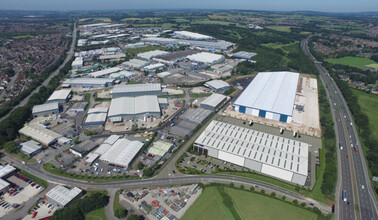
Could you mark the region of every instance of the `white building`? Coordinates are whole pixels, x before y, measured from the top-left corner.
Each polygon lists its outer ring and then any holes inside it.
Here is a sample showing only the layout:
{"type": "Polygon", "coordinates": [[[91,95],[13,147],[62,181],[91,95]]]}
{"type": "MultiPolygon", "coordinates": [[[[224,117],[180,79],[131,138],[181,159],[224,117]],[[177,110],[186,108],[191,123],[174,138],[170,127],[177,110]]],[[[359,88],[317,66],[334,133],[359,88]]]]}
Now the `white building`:
{"type": "Polygon", "coordinates": [[[123,63],[122,64],[126,67],[130,69],[141,69],[146,66],[150,64],[150,62],[148,61],[137,59],[132,59],[123,63]]]}
{"type": "Polygon", "coordinates": [[[93,88],[95,88],[113,86],[115,80],[110,78],[71,78],[64,81],[64,84],[69,85],[73,87],[93,88]]]}
{"type": "Polygon", "coordinates": [[[209,109],[213,111],[217,109],[226,99],[227,97],[223,95],[219,94],[212,94],[212,95],[208,97],[203,101],[201,102],[200,107],[202,108],[209,109]]]}
{"type": "Polygon", "coordinates": [[[168,54],[170,52],[159,50],[152,50],[154,51],[150,51],[142,53],[137,54],[137,57],[139,57],[143,59],[149,60],[153,58],[154,57],[168,54]]]}
{"type": "Polygon", "coordinates": [[[144,145],[142,142],[138,141],[131,141],[127,139],[118,139],[99,159],[107,163],[112,164],[118,165],[124,167],[128,167],[134,158],[138,153],[143,146],[144,145]]]}
{"type": "Polygon", "coordinates": [[[76,187],[70,189],[60,185],[58,185],[45,194],[45,198],[51,203],[55,206],[60,207],[64,207],[71,203],[74,200],[80,197],[82,190],[76,187]]]}
{"type": "Polygon", "coordinates": [[[163,94],[161,86],[161,84],[129,84],[125,85],[116,85],[111,92],[113,98],[123,97],[128,96],[133,96],[152,95],[159,95],[163,94]]]}
{"type": "Polygon", "coordinates": [[[59,103],[57,102],[53,102],[51,103],[44,104],[40,105],[34,105],[32,111],[33,117],[46,117],[55,114],[59,113],[59,103]]]}
{"type": "Polygon", "coordinates": [[[209,64],[213,64],[220,63],[224,61],[225,57],[222,55],[206,52],[202,52],[200,53],[199,53],[187,56],[188,59],[194,62],[204,63],[209,64]]]}
{"type": "Polygon", "coordinates": [[[105,69],[98,71],[90,73],[88,75],[95,78],[101,78],[110,74],[118,72],[122,70],[120,67],[113,67],[111,68],[105,69]]]}
{"type": "Polygon", "coordinates": [[[229,89],[230,87],[230,86],[227,82],[220,80],[211,80],[213,81],[209,81],[204,84],[207,87],[213,90],[214,92],[221,93],[229,89]]]}
{"type": "Polygon", "coordinates": [[[212,40],[213,38],[213,37],[197,33],[186,31],[176,31],[175,30],[174,35],[180,38],[196,40],[212,40]]]}
{"type": "Polygon", "coordinates": [[[62,137],[62,135],[50,130],[43,127],[42,126],[42,125],[31,124],[29,125],[28,125],[19,130],[19,133],[32,138],[33,139],[39,142],[44,145],[48,146],[56,142],[58,138],[62,137]]]}
{"type": "Polygon", "coordinates": [[[39,143],[33,140],[31,140],[20,144],[19,146],[19,150],[25,154],[31,157],[40,152],[41,150],[42,152],[42,148],[39,143]]]}
{"type": "Polygon", "coordinates": [[[289,72],[260,72],[243,92],[235,102],[233,106],[234,111],[247,114],[269,119],[289,123],[292,121],[292,115],[294,108],[294,104],[299,76],[299,73],[289,72]]]}
{"type": "Polygon", "coordinates": [[[225,161],[283,180],[303,186],[306,181],[308,173],[308,152],[309,145],[303,142],[269,134],[243,127],[218,121],[212,121],[209,125],[194,143],[194,150],[225,161]]]}
{"type": "Polygon", "coordinates": [[[47,101],[47,103],[58,102],[60,104],[65,103],[67,102],[70,97],[71,99],[72,94],[72,90],[68,90],[64,89],[65,90],[57,90],[51,95],[47,101]]]}
{"type": "Polygon", "coordinates": [[[72,68],[75,69],[79,69],[83,67],[84,62],[82,57],[76,57],[74,61],[72,63],[72,68]]]}
{"type": "Polygon", "coordinates": [[[161,112],[157,96],[149,95],[143,95],[145,96],[129,97],[124,97],[116,98],[112,99],[108,115],[108,119],[112,121],[113,118],[122,118],[123,120],[140,119],[148,118],[153,117],[158,118],[161,116],[161,112]]]}
{"type": "Polygon", "coordinates": [[[84,126],[96,126],[105,125],[106,120],[107,116],[108,108],[104,107],[96,107],[98,108],[93,108],[88,110],[88,115],[84,123],[84,126]]]}
{"type": "Polygon", "coordinates": [[[154,63],[156,64],[151,64],[145,67],[144,66],[144,70],[149,71],[147,72],[151,72],[162,69],[165,67],[165,64],[159,63],[154,63]]]}

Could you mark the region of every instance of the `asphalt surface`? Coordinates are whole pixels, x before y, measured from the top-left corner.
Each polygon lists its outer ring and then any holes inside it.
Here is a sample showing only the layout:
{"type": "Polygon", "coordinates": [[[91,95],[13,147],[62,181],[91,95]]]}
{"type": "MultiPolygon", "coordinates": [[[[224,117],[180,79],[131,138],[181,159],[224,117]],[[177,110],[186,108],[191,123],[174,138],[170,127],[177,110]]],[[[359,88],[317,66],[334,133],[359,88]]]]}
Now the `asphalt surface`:
{"type": "Polygon", "coordinates": [[[52,78],[55,77],[64,66],[71,58],[74,54],[74,50],[77,36],[77,22],[75,22],[74,27],[74,29],[72,35],[73,36],[71,45],[66,57],[63,63],[52,73],[51,73],[49,77],[45,79],[43,83],[35,89],[25,98],[21,101],[18,105],[14,106],[12,110],[7,113],[9,114],[7,114],[1,118],[0,117],[0,122],[4,120],[13,110],[19,107],[22,107],[26,105],[31,96],[38,92],[41,87],[44,86],[46,87],[49,83],[52,78]]]}
{"type": "Polygon", "coordinates": [[[337,135],[337,140],[343,145],[343,149],[338,148],[339,172],[339,180],[336,192],[336,218],[344,220],[345,219],[378,219],[377,210],[377,201],[370,182],[365,160],[358,136],[358,135],[354,126],[354,122],[347,105],[338,87],[324,67],[315,58],[310,52],[308,48],[308,42],[309,38],[307,38],[301,42],[302,51],[313,60],[323,82],[326,86],[326,89],[331,103],[337,135]],[[342,191],[347,190],[347,201],[343,201],[342,191]],[[357,153],[355,150],[357,148],[357,153]]]}

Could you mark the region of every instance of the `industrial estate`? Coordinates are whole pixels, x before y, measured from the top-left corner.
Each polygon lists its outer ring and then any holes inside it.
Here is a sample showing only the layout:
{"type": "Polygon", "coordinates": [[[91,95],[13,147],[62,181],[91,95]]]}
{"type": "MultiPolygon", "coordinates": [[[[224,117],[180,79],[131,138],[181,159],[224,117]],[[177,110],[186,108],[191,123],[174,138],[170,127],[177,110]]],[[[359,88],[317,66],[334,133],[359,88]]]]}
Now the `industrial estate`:
{"type": "MultiPolygon", "coordinates": [[[[377,219],[376,198],[369,179],[361,145],[348,109],[335,81],[311,53],[308,46],[309,34],[299,34],[303,39],[298,50],[303,63],[290,65],[290,56],[285,57],[288,67],[263,66],[264,46],[249,47],[224,36],[222,28],[219,33],[203,30],[199,23],[188,29],[180,25],[168,26],[138,25],[139,19],[130,18],[122,22],[85,18],[75,19],[69,32],[70,43],[66,42],[67,50],[55,77],[46,78],[46,85],[39,89],[40,101],[28,102],[27,115],[3,146],[4,151],[0,163],[0,218],[9,219],[113,219],[118,218],[139,219],[215,219],[217,214],[200,210],[201,202],[207,201],[206,209],[223,209],[218,203],[228,207],[224,219],[260,219],[257,215],[245,215],[238,201],[229,193],[236,189],[249,198],[262,195],[283,206],[288,205],[302,213],[303,220],[310,216],[316,219],[377,219]],[[330,164],[337,164],[337,155],[343,159],[330,174],[330,164]],[[216,202],[215,198],[207,196],[210,190],[222,200],[216,202]],[[349,158],[356,162],[349,168],[349,158]],[[342,176],[342,180],[336,184],[337,175],[342,176]],[[334,182],[330,182],[328,175],[334,176],[334,182]],[[364,172],[349,171],[356,168],[364,172]],[[74,217],[76,212],[82,217],[74,217]],[[202,213],[200,218],[195,212],[202,213]]],[[[233,23],[234,19],[228,18],[229,25],[219,24],[230,28],[229,35],[240,40],[245,37],[245,30],[256,32],[264,30],[264,23],[233,23]]],[[[272,53],[286,53],[277,47],[272,53]]],[[[280,35],[280,31],[270,30],[272,34],[280,35]]],[[[13,123],[4,117],[2,123],[13,123]]],[[[9,118],[17,111],[10,111],[9,118]]],[[[280,219],[294,218],[288,215],[280,219]]]]}

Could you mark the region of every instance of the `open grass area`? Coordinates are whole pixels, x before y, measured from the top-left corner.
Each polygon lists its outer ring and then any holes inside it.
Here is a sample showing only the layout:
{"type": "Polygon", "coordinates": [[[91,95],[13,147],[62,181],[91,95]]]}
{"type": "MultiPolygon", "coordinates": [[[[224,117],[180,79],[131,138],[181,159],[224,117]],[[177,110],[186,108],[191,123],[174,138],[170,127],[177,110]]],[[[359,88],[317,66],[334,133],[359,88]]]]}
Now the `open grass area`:
{"type": "Polygon", "coordinates": [[[105,22],[109,22],[113,21],[109,18],[103,17],[96,17],[98,18],[93,18],[93,21],[105,22]]]}
{"type": "Polygon", "coordinates": [[[12,37],[14,39],[21,39],[25,38],[34,37],[31,35],[21,35],[12,37]]]}
{"type": "Polygon", "coordinates": [[[378,63],[375,63],[371,64],[365,66],[367,67],[377,69],[378,69],[378,63]]]}
{"type": "Polygon", "coordinates": [[[187,211],[181,220],[190,220],[194,219],[198,220],[221,219],[233,219],[233,216],[229,209],[223,204],[222,198],[217,188],[218,187],[207,187],[202,193],[199,197],[194,203],[187,211]]]}
{"type": "Polygon", "coordinates": [[[285,32],[291,32],[291,29],[289,29],[293,26],[266,26],[266,28],[278,31],[285,32]]]}
{"type": "Polygon", "coordinates": [[[192,24],[210,24],[225,25],[229,26],[230,25],[234,25],[238,27],[246,27],[248,26],[237,23],[229,22],[225,21],[209,20],[200,20],[196,21],[190,23],[192,24]]]}
{"type": "Polygon", "coordinates": [[[274,49],[283,49],[283,48],[288,46],[292,46],[299,43],[300,42],[296,41],[295,42],[288,44],[273,43],[269,43],[263,44],[261,45],[263,46],[274,49]]]}
{"type": "Polygon", "coordinates": [[[130,48],[126,49],[127,52],[135,56],[136,55],[140,53],[156,50],[166,50],[165,48],[157,46],[146,46],[144,47],[130,48]]]}
{"type": "Polygon", "coordinates": [[[355,89],[351,88],[352,91],[354,95],[358,97],[358,102],[363,112],[368,116],[369,120],[369,125],[372,132],[376,139],[378,139],[378,96],[373,94],[369,94],[365,92],[355,89]]]}
{"type": "Polygon", "coordinates": [[[367,68],[367,65],[376,64],[378,65],[375,61],[366,58],[356,57],[346,56],[348,57],[338,58],[329,58],[325,60],[328,62],[334,64],[340,64],[358,68],[363,69],[367,68]]]}
{"type": "Polygon", "coordinates": [[[9,153],[8,151],[8,153],[17,158],[28,163],[34,163],[38,161],[34,158],[28,156],[20,151],[16,152],[18,153],[9,153]]]}
{"type": "MultiPolygon", "coordinates": [[[[245,191],[228,187],[224,187],[224,192],[231,198],[234,208],[241,219],[280,219],[284,220],[289,219],[294,219],[298,220],[303,219],[318,219],[318,215],[314,213],[279,200],[255,193],[245,191]]],[[[205,220],[210,219],[234,219],[234,214],[233,216],[230,208],[225,205],[219,187],[215,186],[210,186],[205,188],[203,192],[185,214],[182,219],[186,220],[187,219],[205,220]]]]}
{"type": "Polygon", "coordinates": [[[284,220],[288,219],[305,220],[317,219],[319,217],[314,213],[306,210],[283,202],[275,199],[270,198],[266,196],[260,195],[256,193],[248,193],[240,190],[229,188],[225,188],[226,193],[231,197],[235,207],[242,220],[243,219],[257,219],[262,220],[267,219],[284,220]]]}
{"type": "Polygon", "coordinates": [[[94,210],[86,214],[85,219],[86,220],[106,220],[105,208],[99,208],[101,209],[94,210]]]}

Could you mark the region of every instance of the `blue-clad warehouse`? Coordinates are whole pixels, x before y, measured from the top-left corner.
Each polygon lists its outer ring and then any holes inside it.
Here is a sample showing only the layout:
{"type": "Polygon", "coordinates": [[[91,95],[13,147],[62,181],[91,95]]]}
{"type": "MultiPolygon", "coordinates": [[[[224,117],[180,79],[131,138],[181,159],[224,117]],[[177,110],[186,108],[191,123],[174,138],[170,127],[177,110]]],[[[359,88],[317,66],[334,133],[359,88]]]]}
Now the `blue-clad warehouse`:
{"type": "Polygon", "coordinates": [[[299,76],[299,73],[289,72],[260,72],[254,79],[235,102],[233,105],[233,110],[238,112],[287,123],[291,123],[295,99],[299,76]]]}

